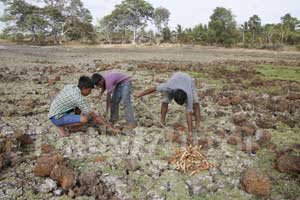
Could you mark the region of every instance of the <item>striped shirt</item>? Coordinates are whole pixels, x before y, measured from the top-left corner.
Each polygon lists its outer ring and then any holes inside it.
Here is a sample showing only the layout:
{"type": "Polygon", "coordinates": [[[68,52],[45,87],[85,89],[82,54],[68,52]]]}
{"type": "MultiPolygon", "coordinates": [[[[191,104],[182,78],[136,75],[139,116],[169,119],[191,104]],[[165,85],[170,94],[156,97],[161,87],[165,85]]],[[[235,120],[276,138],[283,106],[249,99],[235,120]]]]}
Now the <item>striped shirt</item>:
{"type": "Polygon", "coordinates": [[[48,117],[49,119],[53,117],[58,118],[59,118],[64,114],[69,111],[76,108],[77,107],[80,109],[82,113],[90,113],[91,111],[89,104],[87,102],[84,98],[81,93],[81,90],[75,85],[66,85],[62,91],[57,95],[51,104],[49,114],[48,112],[48,117]]]}

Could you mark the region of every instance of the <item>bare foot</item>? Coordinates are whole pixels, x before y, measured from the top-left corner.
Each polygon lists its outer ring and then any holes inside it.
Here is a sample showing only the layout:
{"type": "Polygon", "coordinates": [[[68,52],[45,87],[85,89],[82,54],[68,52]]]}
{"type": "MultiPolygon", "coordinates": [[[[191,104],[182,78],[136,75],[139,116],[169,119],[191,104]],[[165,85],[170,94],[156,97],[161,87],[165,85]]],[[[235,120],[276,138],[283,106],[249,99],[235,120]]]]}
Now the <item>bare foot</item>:
{"type": "Polygon", "coordinates": [[[64,130],[66,129],[62,127],[58,127],[58,132],[59,130],[58,134],[59,132],[59,137],[66,137],[70,135],[64,130]]]}
{"type": "Polygon", "coordinates": [[[76,127],[69,127],[68,130],[72,132],[85,132],[87,128],[88,127],[83,126],[80,126],[76,127]]]}

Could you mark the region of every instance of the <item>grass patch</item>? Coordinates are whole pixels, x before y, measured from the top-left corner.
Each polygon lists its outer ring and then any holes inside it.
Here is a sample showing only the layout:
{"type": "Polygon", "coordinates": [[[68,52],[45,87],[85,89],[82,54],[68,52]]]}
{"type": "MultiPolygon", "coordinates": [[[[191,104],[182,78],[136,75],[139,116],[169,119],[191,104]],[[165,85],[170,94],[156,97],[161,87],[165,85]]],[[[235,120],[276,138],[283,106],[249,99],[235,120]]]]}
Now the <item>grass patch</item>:
{"type": "Polygon", "coordinates": [[[196,72],[190,71],[185,72],[187,73],[194,78],[204,78],[204,79],[208,78],[207,74],[205,73],[196,72]]]}
{"type": "Polygon", "coordinates": [[[232,199],[245,200],[249,200],[249,196],[244,194],[245,193],[240,190],[236,188],[226,187],[225,188],[212,194],[205,194],[202,196],[192,198],[192,200],[217,200],[232,199]]]}
{"type": "Polygon", "coordinates": [[[223,79],[218,79],[206,78],[208,79],[204,79],[203,82],[210,85],[210,87],[215,88],[217,90],[222,90],[222,89],[226,84],[227,86],[227,81],[223,79]]]}
{"type": "Polygon", "coordinates": [[[271,86],[269,87],[249,87],[247,90],[247,91],[252,92],[260,93],[260,94],[264,93],[273,94],[280,94],[282,89],[282,87],[278,86],[271,86]]]}
{"type": "Polygon", "coordinates": [[[102,170],[103,173],[107,173],[112,176],[121,176],[125,173],[123,173],[123,169],[114,169],[109,166],[105,166],[102,170]]]}
{"type": "Polygon", "coordinates": [[[243,85],[250,85],[252,82],[252,80],[250,79],[242,79],[241,82],[243,85]]]}
{"type": "Polygon", "coordinates": [[[144,188],[148,188],[146,189],[149,190],[154,186],[153,179],[146,175],[142,175],[134,173],[132,173],[128,176],[130,176],[131,180],[133,180],[134,184],[131,189],[130,194],[131,194],[133,199],[143,199],[143,198],[145,194],[144,188]]]}
{"type": "Polygon", "coordinates": [[[236,72],[240,70],[240,67],[236,66],[226,66],[225,68],[227,71],[236,72]]]}
{"type": "Polygon", "coordinates": [[[300,134],[299,136],[300,129],[298,128],[291,128],[287,126],[287,125],[283,123],[279,123],[278,126],[278,130],[271,130],[272,136],[272,142],[278,146],[279,149],[291,146],[293,144],[300,144],[300,134]]]}
{"type": "Polygon", "coordinates": [[[266,79],[273,80],[284,80],[295,81],[299,81],[300,79],[300,68],[295,67],[281,66],[265,65],[261,65],[256,68],[256,71],[262,74],[266,79]]]}
{"type": "Polygon", "coordinates": [[[88,165],[92,160],[91,158],[85,158],[81,159],[70,159],[70,162],[73,167],[78,170],[85,169],[86,169],[88,165]]]}
{"type": "Polygon", "coordinates": [[[25,190],[22,196],[21,197],[17,197],[11,196],[11,199],[24,200],[30,199],[31,200],[49,199],[50,199],[52,195],[50,193],[46,194],[37,193],[39,194],[34,193],[32,190],[25,190]]]}
{"type": "Polygon", "coordinates": [[[160,196],[164,196],[166,199],[171,200],[178,200],[178,199],[182,200],[186,200],[190,199],[190,197],[188,193],[188,190],[185,183],[182,179],[177,176],[179,175],[178,173],[174,174],[170,171],[171,172],[166,171],[166,172],[162,174],[158,180],[156,182],[154,190],[157,191],[160,196]],[[170,185],[170,189],[169,191],[164,188],[168,185],[170,185]]]}

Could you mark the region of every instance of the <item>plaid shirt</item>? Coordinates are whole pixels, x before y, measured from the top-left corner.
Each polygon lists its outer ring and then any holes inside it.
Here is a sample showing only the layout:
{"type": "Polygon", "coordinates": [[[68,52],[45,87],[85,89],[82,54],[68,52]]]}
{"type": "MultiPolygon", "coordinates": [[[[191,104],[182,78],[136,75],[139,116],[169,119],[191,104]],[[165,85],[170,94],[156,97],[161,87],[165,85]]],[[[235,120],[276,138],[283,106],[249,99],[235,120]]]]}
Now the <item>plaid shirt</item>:
{"type": "Polygon", "coordinates": [[[78,86],[72,85],[66,85],[62,91],[57,95],[51,104],[49,114],[48,112],[48,117],[49,119],[53,117],[58,118],[59,118],[64,114],[69,111],[77,107],[81,110],[82,113],[89,113],[91,110],[89,105],[83,97],[80,90],[78,86]]]}

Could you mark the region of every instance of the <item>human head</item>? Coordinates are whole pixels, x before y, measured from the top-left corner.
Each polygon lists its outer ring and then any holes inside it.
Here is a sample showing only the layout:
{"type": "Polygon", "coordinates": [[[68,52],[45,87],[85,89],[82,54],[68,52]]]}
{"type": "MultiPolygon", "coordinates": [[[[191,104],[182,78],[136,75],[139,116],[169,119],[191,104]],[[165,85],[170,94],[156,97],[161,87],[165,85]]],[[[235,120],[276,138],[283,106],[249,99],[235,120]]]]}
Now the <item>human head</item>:
{"type": "Polygon", "coordinates": [[[81,91],[81,93],[83,96],[87,96],[91,93],[91,89],[95,87],[94,86],[93,82],[89,77],[85,76],[81,76],[79,79],[78,86],[81,91]]]}
{"type": "Polygon", "coordinates": [[[105,89],[105,80],[103,76],[98,73],[94,73],[96,74],[93,74],[91,78],[95,86],[98,87],[105,89]]]}
{"type": "Polygon", "coordinates": [[[182,91],[184,90],[178,89],[177,89],[174,94],[174,99],[177,104],[182,105],[186,102],[187,96],[186,92],[182,91]]]}

